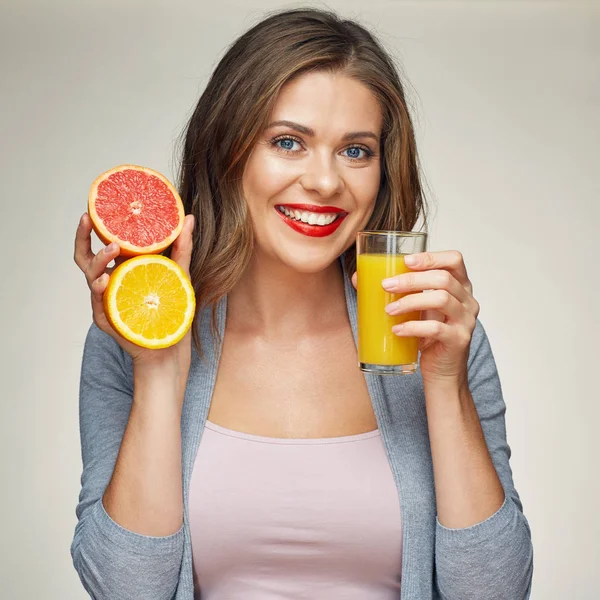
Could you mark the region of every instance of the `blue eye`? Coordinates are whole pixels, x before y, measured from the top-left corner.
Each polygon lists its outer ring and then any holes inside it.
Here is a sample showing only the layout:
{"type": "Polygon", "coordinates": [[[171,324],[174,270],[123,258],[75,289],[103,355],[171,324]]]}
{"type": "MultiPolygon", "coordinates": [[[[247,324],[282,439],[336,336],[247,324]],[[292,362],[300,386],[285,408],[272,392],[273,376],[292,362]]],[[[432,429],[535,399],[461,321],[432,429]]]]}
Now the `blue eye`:
{"type": "Polygon", "coordinates": [[[352,147],[351,147],[346,150],[348,153],[348,157],[352,159],[357,159],[364,158],[360,156],[360,152],[366,152],[363,148],[356,146],[352,147]]]}
{"type": "Polygon", "coordinates": [[[281,149],[288,152],[294,152],[294,144],[300,143],[292,138],[287,137],[276,139],[273,143],[281,149]]]}

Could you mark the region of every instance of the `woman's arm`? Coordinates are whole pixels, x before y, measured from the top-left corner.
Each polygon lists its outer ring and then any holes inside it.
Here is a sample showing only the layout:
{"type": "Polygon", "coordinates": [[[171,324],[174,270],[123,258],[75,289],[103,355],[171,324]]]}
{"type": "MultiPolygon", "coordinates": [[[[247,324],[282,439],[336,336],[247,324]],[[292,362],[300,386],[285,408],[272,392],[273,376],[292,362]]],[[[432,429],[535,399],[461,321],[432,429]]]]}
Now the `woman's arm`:
{"type": "Polygon", "coordinates": [[[530,530],[512,479],[504,420],[505,406],[496,366],[485,331],[477,318],[480,306],[473,296],[473,289],[461,252],[452,250],[411,254],[403,259],[411,271],[383,280],[382,285],[386,290],[404,295],[386,306],[389,315],[422,310],[422,319],[394,325],[391,330],[399,336],[420,336],[420,369],[424,388],[438,515],[436,530],[436,579],[441,596],[446,600],[523,600],[530,595],[533,562],[530,530]]]}
{"type": "Polygon", "coordinates": [[[533,552],[530,529],[522,510],[522,505],[514,485],[509,460],[511,453],[506,439],[505,406],[494,357],[484,328],[478,320],[472,337],[468,367],[468,390],[455,390],[431,387],[426,392],[427,411],[433,462],[438,513],[436,536],[436,578],[441,597],[447,600],[523,600],[530,597],[533,566],[533,552]]]}
{"type": "Polygon", "coordinates": [[[440,524],[448,528],[456,529],[469,527],[486,519],[496,512],[504,504],[505,494],[487,447],[473,397],[468,387],[448,386],[441,384],[425,384],[424,388],[435,484],[437,513],[440,524]]]}
{"type": "Polygon", "coordinates": [[[169,373],[170,367],[157,363],[135,365],[133,369],[134,390],[131,410],[112,476],[103,497],[103,504],[108,514],[123,527],[144,535],[157,536],[167,536],[177,532],[182,527],[183,517],[181,447],[181,409],[186,388],[176,381],[176,374],[169,373]]]}
{"type": "Polygon", "coordinates": [[[71,548],[74,565],[86,590],[96,600],[130,600],[135,597],[150,600],[171,600],[177,586],[183,549],[180,422],[183,388],[173,385],[165,373],[136,371],[134,378],[131,359],[109,335],[92,325],[87,336],[83,355],[80,384],[80,428],[83,468],[82,487],[76,512],[78,519],[71,548]]]}

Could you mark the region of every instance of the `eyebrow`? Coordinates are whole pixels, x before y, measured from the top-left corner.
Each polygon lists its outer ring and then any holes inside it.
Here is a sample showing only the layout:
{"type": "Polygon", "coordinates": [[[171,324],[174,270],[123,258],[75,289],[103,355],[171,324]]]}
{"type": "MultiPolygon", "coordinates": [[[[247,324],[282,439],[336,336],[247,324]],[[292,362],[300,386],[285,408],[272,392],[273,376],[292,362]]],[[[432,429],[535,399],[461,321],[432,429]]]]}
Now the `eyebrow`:
{"type": "MultiPolygon", "coordinates": [[[[267,129],[278,126],[285,126],[305,135],[312,137],[315,135],[315,131],[309,127],[287,120],[280,120],[270,123],[267,127],[267,129]]],[[[379,137],[371,131],[358,131],[354,132],[349,132],[344,135],[342,139],[344,142],[366,137],[374,139],[375,141],[379,141],[379,137]]]]}

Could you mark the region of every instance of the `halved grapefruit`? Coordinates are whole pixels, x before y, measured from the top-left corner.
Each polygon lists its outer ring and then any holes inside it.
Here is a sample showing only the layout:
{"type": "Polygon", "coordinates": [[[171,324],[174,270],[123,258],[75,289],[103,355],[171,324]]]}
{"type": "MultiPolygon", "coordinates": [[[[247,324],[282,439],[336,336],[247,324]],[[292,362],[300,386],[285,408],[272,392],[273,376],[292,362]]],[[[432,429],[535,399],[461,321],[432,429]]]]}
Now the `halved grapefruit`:
{"type": "Polygon", "coordinates": [[[141,347],[152,349],[164,348],[174,345],[184,337],[193,322],[196,302],[193,287],[186,273],[175,261],[161,255],[146,255],[130,258],[115,268],[111,275],[103,296],[105,314],[112,327],[126,339],[141,347]]]}
{"type": "Polygon", "coordinates": [[[179,195],[169,180],[160,173],[149,168],[133,165],[120,165],[103,173],[95,179],[91,187],[88,200],[88,210],[94,230],[100,239],[106,244],[117,242],[121,248],[120,257],[130,257],[145,254],[160,254],[172,244],[182,230],[185,216],[183,204],[179,195]]]}

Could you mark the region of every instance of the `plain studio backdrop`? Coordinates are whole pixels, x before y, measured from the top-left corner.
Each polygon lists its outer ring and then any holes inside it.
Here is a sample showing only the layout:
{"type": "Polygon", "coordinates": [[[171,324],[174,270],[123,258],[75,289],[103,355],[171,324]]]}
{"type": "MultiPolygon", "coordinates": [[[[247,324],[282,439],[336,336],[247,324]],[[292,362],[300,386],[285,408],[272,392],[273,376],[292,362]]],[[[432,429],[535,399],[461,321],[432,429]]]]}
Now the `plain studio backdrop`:
{"type": "MultiPolygon", "coordinates": [[[[600,7],[592,2],[503,1],[430,2],[331,0],[327,6],[372,28],[403,66],[415,119],[423,166],[434,210],[429,248],[462,250],[500,373],[507,409],[506,418],[515,481],[532,529],[535,553],[534,600],[598,599],[598,476],[599,442],[599,271],[594,252],[599,235],[600,7]]],[[[93,178],[121,162],[147,165],[173,178],[177,161],[175,142],[214,66],[234,38],[269,11],[301,4],[269,1],[137,0],[0,0],[0,51],[1,237],[4,249],[1,312],[2,394],[0,424],[1,496],[1,597],[9,599],[82,600],[87,597],[71,564],[69,549],[73,532],[81,466],[78,424],[78,386],[82,347],[91,319],[88,287],[73,261],[73,238],[93,178]]]]}

